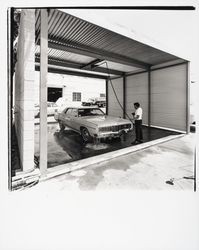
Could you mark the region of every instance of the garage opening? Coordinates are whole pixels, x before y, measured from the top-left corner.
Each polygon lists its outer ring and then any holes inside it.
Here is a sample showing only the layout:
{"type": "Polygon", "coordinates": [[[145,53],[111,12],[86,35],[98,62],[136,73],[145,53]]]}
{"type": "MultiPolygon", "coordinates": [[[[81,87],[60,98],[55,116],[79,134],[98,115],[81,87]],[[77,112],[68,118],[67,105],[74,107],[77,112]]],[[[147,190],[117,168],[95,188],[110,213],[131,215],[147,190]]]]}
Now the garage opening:
{"type": "Polygon", "coordinates": [[[60,98],[63,96],[63,90],[62,88],[48,87],[48,99],[47,97],[48,102],[55,102],[60,98]]]}

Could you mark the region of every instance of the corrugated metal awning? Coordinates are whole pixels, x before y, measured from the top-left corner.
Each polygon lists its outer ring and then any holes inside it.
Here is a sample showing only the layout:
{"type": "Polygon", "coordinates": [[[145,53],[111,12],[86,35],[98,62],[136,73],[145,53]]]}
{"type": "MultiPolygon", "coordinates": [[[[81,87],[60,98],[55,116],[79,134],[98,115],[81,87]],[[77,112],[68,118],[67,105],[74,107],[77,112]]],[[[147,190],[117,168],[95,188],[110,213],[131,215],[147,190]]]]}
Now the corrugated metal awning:
{"type": "MultiPolygon", "coordinates": [[[[98,72],[108,75],[121,75],[141,69],[147,69],[151,66],[177,60],[186,61],[175,56],[137,41],[91,23],[56,9],[49,9],[48,18],[48,60],[51,67],[55,66],[74,68],[79,71],[84,70],[98,72]],[[108,68],[104,62],[104,61],[108,61],[108,68]]],[[[39,37],[40,31],[40,18],[39,11],[37,8],[36,13],[36,62],[39,62],[40,53],[39,52],[39,45],[40,41],[39,37]]]]}

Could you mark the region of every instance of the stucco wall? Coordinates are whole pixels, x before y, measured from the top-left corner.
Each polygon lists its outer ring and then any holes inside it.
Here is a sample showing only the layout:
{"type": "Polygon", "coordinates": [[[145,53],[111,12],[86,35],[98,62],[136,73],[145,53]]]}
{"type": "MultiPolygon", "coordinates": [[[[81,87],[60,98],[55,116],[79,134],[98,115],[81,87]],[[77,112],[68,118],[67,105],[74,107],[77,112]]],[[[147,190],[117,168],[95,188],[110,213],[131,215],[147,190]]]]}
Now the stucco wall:
{"type": "Polygon", "coordinates": [[[20,28],[19,32],[17,54],[17,61],[15,75],[15,124],[18,143],[20,155],[20,159],[22,167],[24,171],[34,168],[34,97],[33,93],[34,89],[34,59],[35,25],[35,15],[34,10],[26,9],[21,12],[20,28]]]}

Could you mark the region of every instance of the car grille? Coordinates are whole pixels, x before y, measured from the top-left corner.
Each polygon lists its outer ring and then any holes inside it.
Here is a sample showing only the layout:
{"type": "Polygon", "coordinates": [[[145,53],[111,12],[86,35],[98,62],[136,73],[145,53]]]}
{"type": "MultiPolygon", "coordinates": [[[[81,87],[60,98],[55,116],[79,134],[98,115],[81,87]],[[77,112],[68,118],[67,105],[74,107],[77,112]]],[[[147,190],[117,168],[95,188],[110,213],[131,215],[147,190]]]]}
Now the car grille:
{"type": "Polygon", "coordinates": [[[117,132],[123,129],[126,129],[131,128],[131,124],[122,124],[124,125],[119,125],[113,126],[103,127],[99,128],[99,132],[117,132]]]}

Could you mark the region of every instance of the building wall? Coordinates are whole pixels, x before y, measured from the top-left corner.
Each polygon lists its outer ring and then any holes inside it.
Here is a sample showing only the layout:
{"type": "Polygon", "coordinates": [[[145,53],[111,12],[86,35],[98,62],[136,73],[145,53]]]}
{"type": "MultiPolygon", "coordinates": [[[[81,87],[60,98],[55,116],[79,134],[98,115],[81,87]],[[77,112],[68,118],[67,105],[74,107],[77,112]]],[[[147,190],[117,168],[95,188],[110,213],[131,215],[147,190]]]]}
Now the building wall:
{"type": "MultiPolygon", "coordinates": [[[[81,92],[81,102],[74,102],[77,104],[81,104],[82,101],[86,101],[90,98],[95,97],[100,97],[100,93],[104,93],[105,95],[105,80],[101,79],[90,78],[86,77],[82,77],[66,75],[58,74],[48,73],[48,80],[47,87],[52,87],[63,88],[63,98],[65,98],[67,102],[71,103],[72,101],[72,93],[75,92],[81,92]]],[[[35,103],[39,103],[39,72],[35,72],[35,76],[34,97],[34,101],[35,103]]]]}
{"type": "Polygon", "coordinates": [[[19,35],[18,41],[17,58],[15,77],[15,125],[20,155],[20,159],[22,167],[24,171],[34,168],[34,98],[33,94],[34,88],[34,59],[35,25],[35,15],[34,10],[26,9],[27,10],[22,10],[21,15],[19,35]]]}
{"type": "Polygon", "coordinates": [[[120,106],[118,102],[119,99],[120,104],[123,106],[123,78],[117,78],[119,79],[112,80],[113,89],[110,81],[108,81],[108,115],[114,116],[117,117],[123,117],[123,110],[120,106]],[[114,88],[115,92],[116,92],[117,98],[116,97],[114,93],[113,88],[114,88]],[[118,98],[118,100],[117,99],[118,98]]]}
{"type": "Polygon", "coordinates": [[[187,111],[186,109],[187,105],[187,100],[186,96],[187,92],[187,83],[186,66],[184,63],[183,65],[173,66],[174,67],[165,68],[157,70],[151,72],[151,125],[179,130],[186,131],[186,127],[187,111]]]}

